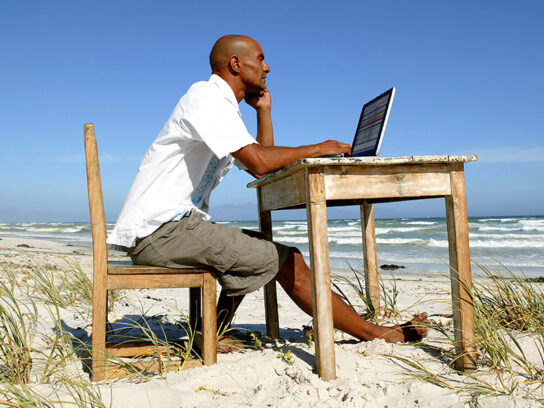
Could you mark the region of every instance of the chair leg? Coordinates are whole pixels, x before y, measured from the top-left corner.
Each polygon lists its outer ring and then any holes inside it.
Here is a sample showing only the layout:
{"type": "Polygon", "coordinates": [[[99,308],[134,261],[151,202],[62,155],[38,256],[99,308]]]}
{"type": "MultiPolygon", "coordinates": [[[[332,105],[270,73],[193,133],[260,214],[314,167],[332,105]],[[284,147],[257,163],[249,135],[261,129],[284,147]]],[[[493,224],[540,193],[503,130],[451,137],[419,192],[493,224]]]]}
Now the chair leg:
{"type": "Polygon", "coordinates": [[[202,357],[205,365],[211,365],[217,363],[217,312],[216,303],[217,299],[216,286],[216,280],[212,274],[205,274],[203,278],[204,278],[202,302],[203,315],[202,324],[203,343],[202,350],[202,357]]]}
{"type": "Polygon", "coordinates": [[[201,303],[202,303],[201,299],[202,287],[198,287],[194,288],[189,288],[189,323],[194,332],[201,329],[202,321],[201,303]]]}
{"type": "Polygon", "coordinates": [[[96,290],[96,286],[93,296],[92,338],[92,350],[91,355],[92,361],[91,365],[92,369],[92,379],[95,381],[101,381],[105,379],[106,375],[106,366],[107,362],[106,355],[106,335],[107,313],[107,289],[96,290]]]}

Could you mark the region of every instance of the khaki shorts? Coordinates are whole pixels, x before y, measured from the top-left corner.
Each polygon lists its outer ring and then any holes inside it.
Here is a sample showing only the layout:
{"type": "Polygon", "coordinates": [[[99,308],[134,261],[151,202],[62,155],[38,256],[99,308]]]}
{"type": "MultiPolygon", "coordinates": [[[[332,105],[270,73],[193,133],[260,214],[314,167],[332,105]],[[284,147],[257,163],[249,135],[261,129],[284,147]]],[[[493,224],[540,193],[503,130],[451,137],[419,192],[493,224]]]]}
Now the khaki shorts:
{"type": "Polygon", "coordinates": [[[136,246],[128,250],[134,264],[161,266],[175,268],[187,268],[210,267],[214,269],[216,276],[223,288],[229,296],[247,294],[262,287],[274,278],[283,265],[291,247],[269,241],[261,237],[255,231],[245,230],[202,220],[200,215],[194,212],[178,221],[167,222],[152,234],[136,241],[136,246]]]}

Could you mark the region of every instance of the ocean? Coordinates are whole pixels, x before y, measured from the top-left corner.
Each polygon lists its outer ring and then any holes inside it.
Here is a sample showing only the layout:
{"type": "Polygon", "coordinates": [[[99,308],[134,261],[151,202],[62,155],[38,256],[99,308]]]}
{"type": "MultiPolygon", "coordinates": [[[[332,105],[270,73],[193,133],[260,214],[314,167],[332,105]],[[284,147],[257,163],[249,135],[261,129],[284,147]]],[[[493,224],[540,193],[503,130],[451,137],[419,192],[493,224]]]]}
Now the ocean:
{"type": "MultiPolygon", "coordinates": [[[[534,277],[544,275],[544,216],[533,216],[529,217],[469,217],[469,232],[471,256],[474,261],[496,271],[503,272],[507,269],[514,273],[534,277]]],[[[395,275],[426,272],[439,272],[448,273],[448,256],[446,223],[444,218],[404,218],[400,219],[376,219],[376,233],[378,257],[378,264],[395,264],[406,268],[395,271],[395,275]]],[[[345,219],[343,220],[329,220],[328,225],[331,269],[340,273],[351,273],[350,268],[362,268],[362,240],[359,220],[345,219]]],[[[64,223],[0,223],[0,237],[8,237],[44,239],[67,243],[91,245],[91,232],[89,223],[64,223]]],[[[305,221],[275,221],[273,225],[274,239],[279,242],[298,247],[304,255],[308,256],[308,246],[307,225],[305,221]]],[[[258,231],[258,223],[254,221],[219,222],[219,223],[258,231]]],[[[478,266],[473,266],[473,273],[477,275],[479,270],[478,266]]],[[[108,232],[114,224],[107,224],[108,232]]]]}

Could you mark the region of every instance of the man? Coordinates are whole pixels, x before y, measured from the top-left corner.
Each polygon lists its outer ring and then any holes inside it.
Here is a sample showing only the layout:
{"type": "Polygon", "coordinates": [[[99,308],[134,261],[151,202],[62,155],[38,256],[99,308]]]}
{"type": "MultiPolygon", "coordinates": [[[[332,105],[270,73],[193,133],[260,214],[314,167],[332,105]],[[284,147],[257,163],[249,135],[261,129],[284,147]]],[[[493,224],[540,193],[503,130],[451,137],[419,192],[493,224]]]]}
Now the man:
{"type": "MultiPolygon", "coordinates": [[[[230,35],[221,38],[216,42],[210,54],[212,75],[208,81],[195,83],[180,100],[164,127],[145,155],[116,225],[108,239],[108,243],[127,247],[135,264],[149,264],[168,267],[201,266],[212,267],[222,287],[218,302],[218,322],[230,320],[244,296],[275,279],[299,307],[312,316],[311,273],[298,249],[267,241],[258,233],[208,222],[209,195],[234,163],[259,178],[301,158],[350,152],[350,145],[331,140],[313,145],[292,148],[274,146],[271,113],[271,98],[266,86],[266,77],[271,70],[264,60],[263,51],[257,42],[246,36],[230,35]],[[248,133],[241,119],[238,104],[243,100],[257,111],[257,140],[248,133]]],[[[427,315],[423,313],[404,325],[387,327],[374,325],[359,316],[333,292],[332,299],[334,327],[363,340],[383,338],[389,342],[401,342],[420,339],[426,336],[427,315]]]]}

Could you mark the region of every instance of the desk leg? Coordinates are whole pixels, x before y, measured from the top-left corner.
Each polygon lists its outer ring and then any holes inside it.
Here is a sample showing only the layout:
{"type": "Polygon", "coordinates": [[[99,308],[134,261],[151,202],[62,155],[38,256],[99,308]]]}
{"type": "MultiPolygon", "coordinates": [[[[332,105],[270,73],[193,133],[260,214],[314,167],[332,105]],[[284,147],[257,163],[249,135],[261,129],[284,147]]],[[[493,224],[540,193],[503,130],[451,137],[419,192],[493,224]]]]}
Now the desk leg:
{"type": "Polygon", "coordinates": [[[323,173],[315,173],[309,168],[306,181],[307,187],[307,214],[310,251],[313,311],[315,339],[316,361],[317,370],[321,378],[326,381],[336,379],[336,369],[334,345],[334,331],[331,301],[331,287],[328,240],[326,205],[324,180],[323,173]]]}
{"type": "Polygon", "coordinates": [[[474,308],[471,294],[472,286],[468,230],[468,223],[463,165],[461,162],[452,165],[450,175],[452,195],[445,198],[449,248],[451,287],[452,285],[452,296],[455,344],[457,353],[461,356],[456,362],[456,369],[467,372],[475,371],[477,356],[475,345],[474,308]]]}
{"type": "Polygon", "coordinates": [[[363,239],[364,267],[367,299],[372,305],[376,314],[379,314],[380,304],[379,283],[376,246],[374,213],[373,206],[374,205],[365,203],[360,206],[361,214],[361,223],[363,239]]]}
{"type": "MultiPolygon", "coordinates": [[[[267,336],[271,338],[280,339],[279,321],[276,286],[276,281],[272,279],[264,288],[265,311],[265,315],[267,331],[267,336]]],[[[272,240],[273,236],[271,216],[271,211],[259,211],[259,220],[260,230],[267,239],[272,240]]],[[[261,207],[260,203],[261,197],[260,187],[258,190],[259,209],[261,207]]]]}

